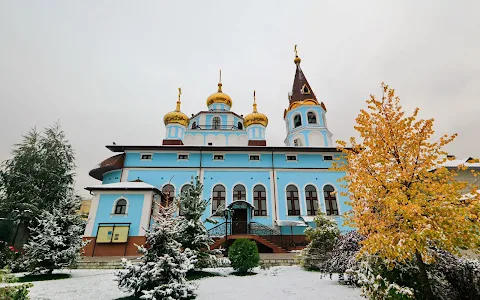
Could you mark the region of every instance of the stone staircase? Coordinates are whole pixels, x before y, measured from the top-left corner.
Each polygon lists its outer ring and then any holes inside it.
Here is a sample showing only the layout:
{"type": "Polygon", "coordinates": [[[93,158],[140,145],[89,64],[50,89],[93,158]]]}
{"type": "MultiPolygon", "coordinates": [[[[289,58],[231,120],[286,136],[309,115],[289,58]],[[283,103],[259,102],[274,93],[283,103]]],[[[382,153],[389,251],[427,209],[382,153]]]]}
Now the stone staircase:
{"type": "MultiPolygon", "coordinates": [[[[287,250],[283,248],[263,237],[258,235],[244,234],[237,234],[235,235],[229,235],[227,236],[227,240],[245,239],[254,240],[262,244],[271,249],[273,253],[287,253],[287,250]]],[[[213,249],[217,249],[226,241],[225,237],[221,237],[216,239],[214,244],[209,248],[213,249]]]]}

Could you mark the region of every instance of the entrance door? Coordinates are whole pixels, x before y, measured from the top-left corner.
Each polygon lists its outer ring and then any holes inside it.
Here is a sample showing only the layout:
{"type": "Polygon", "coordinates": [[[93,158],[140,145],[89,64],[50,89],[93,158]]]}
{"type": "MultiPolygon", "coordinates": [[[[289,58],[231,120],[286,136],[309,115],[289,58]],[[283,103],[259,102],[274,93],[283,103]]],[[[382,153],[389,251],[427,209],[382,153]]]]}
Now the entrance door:
{"type": "Polygon", "coordinates": [[[234,209],[234,211],[232,219],[232,234],[247,234],[247,209],[234,209]]]}

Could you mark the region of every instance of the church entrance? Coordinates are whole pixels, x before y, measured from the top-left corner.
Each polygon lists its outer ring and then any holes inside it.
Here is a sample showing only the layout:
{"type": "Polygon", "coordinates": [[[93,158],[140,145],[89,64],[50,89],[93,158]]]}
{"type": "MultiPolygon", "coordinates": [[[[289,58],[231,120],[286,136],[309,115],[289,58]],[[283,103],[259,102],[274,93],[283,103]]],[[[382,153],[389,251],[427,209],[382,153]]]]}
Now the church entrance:
{"type": "Polygon", "coordinates": [[[232,224],[232,234],[247,234],[247,230],[248,226],[247,221],[247,210],[248,209],[244,208],[233,209],[232,224]]]}

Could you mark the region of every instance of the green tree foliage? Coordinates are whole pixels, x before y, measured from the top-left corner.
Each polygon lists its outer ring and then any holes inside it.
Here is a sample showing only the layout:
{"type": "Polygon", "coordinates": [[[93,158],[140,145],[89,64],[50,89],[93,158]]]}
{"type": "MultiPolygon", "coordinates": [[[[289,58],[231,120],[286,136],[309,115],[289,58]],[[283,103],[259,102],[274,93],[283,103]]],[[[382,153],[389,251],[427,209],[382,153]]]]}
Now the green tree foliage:
{"type": "Polygon", "coordinates": [[[0,215],[9,220],[15,219],[17,224],[16,229],[21,228],[20,232],[23,233],[30,222],[44,210],[51,211],[53,207],[72,193],[74,180],[74,152],[63,131],[58,123],[50,127],[45,128],[43,132],[39,132],[35,129],[30,130],[19,144],[14,145],[11,159],[4,161],[0,169],[0,215]]]}
{"type": "Polygon", "coordinates": [[[243,274],[247,273],[250,270],[259,265],[260,257],[258,252],[258,248],[255,242],[247,239],[237,239],[232,245],[229,249],[228,256],[231,262],[231,265],[238,273],[243,274]]]}

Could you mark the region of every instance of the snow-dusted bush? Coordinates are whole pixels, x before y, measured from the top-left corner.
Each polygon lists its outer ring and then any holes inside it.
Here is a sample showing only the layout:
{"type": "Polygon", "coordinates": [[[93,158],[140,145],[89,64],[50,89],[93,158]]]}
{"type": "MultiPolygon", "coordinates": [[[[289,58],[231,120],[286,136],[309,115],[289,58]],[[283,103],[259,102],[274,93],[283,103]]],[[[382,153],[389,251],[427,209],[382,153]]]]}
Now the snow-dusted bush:
{"type": "Polygon", "coordinates": [[[300,262],[301,266],[307,269],[318,269],[318,265],[328,259],[331,252],[337,239],[340,234],[340,231],[336,222],[336,221],[326,216],[320,211],[314,219],[317,228],[312,228],[310,227],[305,230],[306,237],[309,242],[308,246],[300,252],[300,262]]]}
{"type": "Polygon", "coordinates": [[[31,274],[52,273],[53,270],[70,266],[76,262],[80,255],[81,248],[87,244],[82,239],[85,226],[85,222],[76,212],[80,204],[80,199],[73,195],[69,195],[54,206],[51,211],[44,210],[38,217],[33,227],[30,227],[30,236],[29,241],[24,247],[25,253],[23,262],[26,268],[31,274]]]}
{"type": "Polygon", "coordinates": [[[33,287],[33,283],[25,283],[27,284],[16,285],[4,286],[0,287],[0,299],[17,300],[28,300],[31,298],[28,296],[29,290],[29,288],[33,287]]]}
{"type": "Polygon", "coordinates": [[[357,258],[357,254],[361,247],[360,242],[365,238],[356,231],[351,231],[347,233],[340,235],[336,241],[330,254],[327,260],[323,262],[321,262],[318,266],[321,271],[325,273],[337,273],[341,274],[345,273],[347,269],[358,269],[359,262],[357,258]]]}
{"type": "Polygon", "coordinates": [[[258,252],[258,248],[255,242],[247,239],[237,239],[232,245],[229,249],[228,256],[231,262],[231,266],[239,273],[246,273],[250,270],[259,265],[260,257],[258,252]]]}
{"type": "Polygon", "coordinates": [[[181,244],[177,241],[179,232],[183,232],[185,223],[178,218],[173,218],[173,214],[176,210],[176,206],[161,207],[157,202],[158,212],[153,216],[155,221],[151,229],[146,232],[148,248],[141,246],[137,246],[139,252],[143,255],[138,264],[133,264],[125,258],[122,262],[124,269],[116,273],[118,284],[120,288],[126,291],[133,292],[134,296],[143,299],[194,299],[196,286],[186,281],[186,273],[193,268],[195,262],[195,254],[188,248],[182,251],[181,244]]]}

